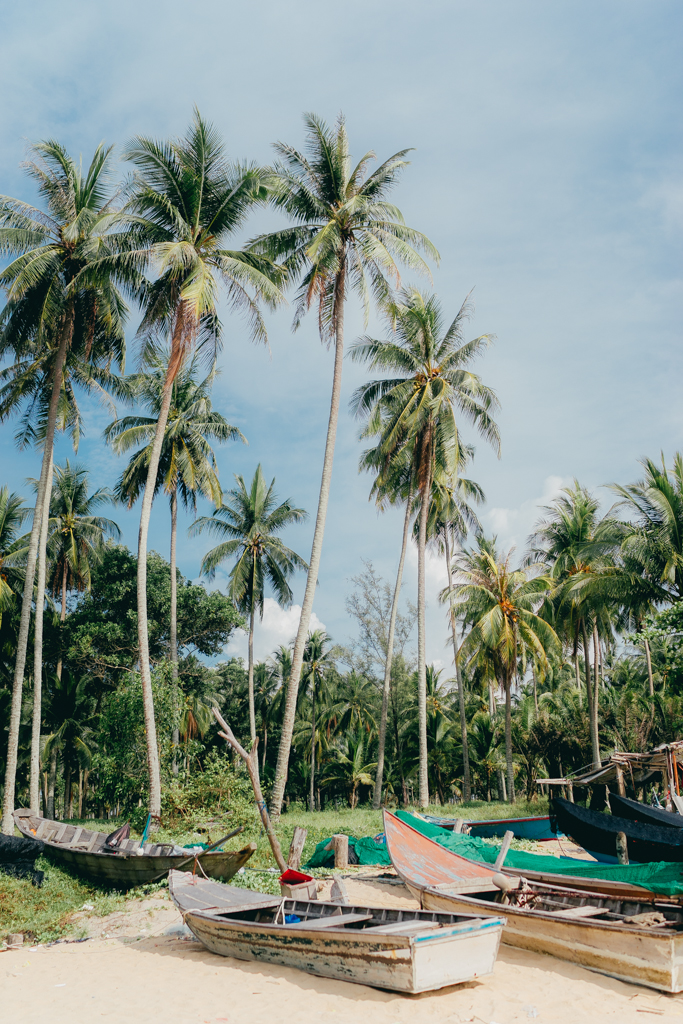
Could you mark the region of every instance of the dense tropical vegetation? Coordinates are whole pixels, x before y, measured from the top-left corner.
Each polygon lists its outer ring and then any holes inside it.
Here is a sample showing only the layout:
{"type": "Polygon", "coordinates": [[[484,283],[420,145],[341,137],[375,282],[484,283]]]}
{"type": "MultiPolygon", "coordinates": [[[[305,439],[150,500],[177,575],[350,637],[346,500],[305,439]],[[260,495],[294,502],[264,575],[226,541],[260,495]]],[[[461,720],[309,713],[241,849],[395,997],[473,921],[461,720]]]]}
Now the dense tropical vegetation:
{"type": "Polygon", "coordinates": [[[6,300],[0,315],[0,421],[18,420],[15,441],[34,450],[37,476],[22,495],[0,487],[0,766],[3,782],[3,831],[10,831],[12,807],[27,804],[50,816],[163,815],[202,785],[220,803],[230,760],[210,723],[216,706],[244,745],[257,745],[262,782],[275,816],[295,800],[314,811],[342,803],[419,803],[535,797],[538,778],[579,770],[615,749],[644,750],[683,729],[683,456],[643,460],[641,478],[611,487],[612,507],[575,481],[543,509],[524,552],[506,551],[482,530],[477,510],[485,496],[471,474],[477,436],[500,450],[496,396],[472,365],[486,354],[490,335],[465,340],[469,301],[449,318],[439,297],[401,281],[400,271],[428,273],[439,252],[387,198],[407,165],[405,149],[371,170],[372,152],[353,163],[343,118],[332,127],[308,114],[304,149],[278,143],[274,167],[229,161],[217,132],[196,113],[183,140],[135,139],[124,152],[133,170],[125,187],[112,184],[111,150],[99,147],[86,171],[54,141],[37,144],[28,166],[39,205],[0,196],[0,280],[6,300]],[[212,401],[222,329],[218,300],[246,318],[254,340],[266,341],[264,310],[277,305],[296,288],[295,326],[315,306],[321,340],[333,349],[331,404],[311,554],[306,559],[279,536],[305,518],[307,511],[276,495],[286,481],[267,481],[255,457],[252,478],[220,481],[213,445],[244,439],[212,401]],[[345,647],[311,624],[330,492],[340,402],[346,303],[356,298],[366,315],[372,303],[384,317],[385,336],[356,339],[350,355],[369,370],[349,409],[362,421],[360,470],[369,476],[369,500],[403,509],[403,535],[396,538],[397,576],[385,581],[369,562],[360,567],[345,598],[357,639],[345,647]],[[55,463],[55,436],[66,433],[77,449],[82,425],[79,396],[96,392],[112,415],[103,440],[128,461],[110,487],[92,489],[87,467],[69,460],[55,463]],[[270,594],[283,608],[292,605],[297,572],[306,578],[300,621],[289,643],[257,661],[253,643],[270,594]],[[177,569],[178,502],[196,516],[189,532],[207,543],[195,569],[208,584],[187,581],[177,569]],[[148,547],[151,508],[163,491],[170,503],[171,543],[168,558],[148,547]],[[442,601],[445,665],[428,665],[425,608],[427,601],[442,601]],[[288,224],[245,243],[234,241],[255,209],[287,217],[288,224]],[[137,552],[120,544],[116,506],[141,505],[137,552]],[[446,561],[448,586],[429,594],[425,559],[430,548],[446,561]],[[248,633],[248,663],[224,654],[237,629],[248,633]],[[409,545],[416,545],[417,585],[414,595],[403,578],[409,545]],[[127,330],[138,345],[139,369],[124,373],[127,330]],[[225,593],[213,586],[218,569],[229,575],[225,593]]]}

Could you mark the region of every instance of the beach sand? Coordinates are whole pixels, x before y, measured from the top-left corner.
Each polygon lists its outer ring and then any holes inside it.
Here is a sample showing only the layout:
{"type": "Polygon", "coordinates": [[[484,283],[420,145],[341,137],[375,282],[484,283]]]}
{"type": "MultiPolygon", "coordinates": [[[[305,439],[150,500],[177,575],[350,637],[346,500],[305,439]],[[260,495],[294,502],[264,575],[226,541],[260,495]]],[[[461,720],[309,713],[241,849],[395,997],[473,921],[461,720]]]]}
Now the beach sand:
{"type": "MultiPolygon", "coordinates": [[[[213,955],[186,934],[179,915],[166,896],[130,903],[127,910],[102,918],[82,919],[92,937],[89,941],[7,951],[0,956],[0,1020],[20,1024],[84,1024],[110,1018],[124,1024],[264,1024],[283,1021],[301,1024],[459,1024],[463,1022],[494,1024],[535,1021],[539,1024],[563,1024],[613,1022],[683,1021],[683,995],[671,996],[620,982],[546,956],[502,946],[493,976],[472,983],[418,996],[406,996],[312,976],[297,970],[234,960],[213,955]]],[[[351,901],[377,905],[416,906],[406,889],[397,885],[346,878],[345,883],[351,901]]],[[[329,882],[320,894],[327,895],[329,882]]]]}

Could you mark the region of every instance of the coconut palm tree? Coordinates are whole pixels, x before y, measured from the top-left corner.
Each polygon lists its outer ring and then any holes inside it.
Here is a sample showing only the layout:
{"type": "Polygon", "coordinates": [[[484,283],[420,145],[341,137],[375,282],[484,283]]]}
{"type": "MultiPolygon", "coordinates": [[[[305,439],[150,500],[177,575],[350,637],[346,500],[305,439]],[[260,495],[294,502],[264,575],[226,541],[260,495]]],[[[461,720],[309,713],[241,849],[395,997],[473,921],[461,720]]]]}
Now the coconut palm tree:
{"type": "Polygon", "coordinates": [[[297,569],[307,569],[307,564],[293,550],[285,546],[276,535],[288,526],[306,518],[305,510],[294,507],[290,499],[278,505],[274,490],[275,480],[267,487],[260,464],[248,489],[242,475],[236,475],[237,487],[223,495],[223,502],[215,510],[212,516],[198,518],[191,528],[192,536],[206,530],[225,539],[203,557],[200,573],[213,577],[219,565],[229,559],[236,559],[230,574],[229,593],[237,608],[249,617],[248,670],[250,735],[252,744],[256,738],[253,644],[256,612],[263,618],[266,584],[270,586],[282,608],[292,604],[293,595],[288,581],[297,569]]]}
{"type": "Polygon", "coordinates": [[[19,535],[20,528],[31,511],[24,505],[23,498],[15,492],[10,492],[8,486],[0,488],[0,623],[3,614],[12,608],[23,588],[24,570],[22,565],[23,543],[19,535]]]}
{"type": "Polygon", "coordinates": [[[54,728],[45,739],[44,756],[46,762],[56,758],[57,752],[61,753],[64,773],[64,818],[73,817],[72,781],[74,770],[90,768],[94,744],[91,724],[94,710],[94,701],[88,691],[89,676],[75,677],[67,667],[60,678],[54,677],[51,681],[51,691],[47,711],[48,717],[54,728]]]}
{"type": "Polygon", "coordinates": [[[331,648],[331,638],[324,630],[318,629],[309,634],[306,644],[302,675],[304,686],[302,691],[310,693],[311,707],[311,742],[309,796],[309,811],[313,812],[315,808],[316,734],[317,725],[316,714],[316,701],[320,696],[326,672],[333,664],[334,652],[331,648]]]}
{"type": "MultiPolygon", "coordinates": [[[[465,620],[471,627],[460,648],[460,655],[465,663],[474,663],[483,648],[495,661],[499,683],[505,695],[505,739],[508,797],[510,802],[514,802],[514,775],[512,751],[512,685],[520,661],[525,672],[527,655],[534,657],[543,665],[548,665],[548,653],[561,654],[561,646],[553,628],[534,611],[553,586],[551,577],[540,575],[529,577],[528,570],[510,568],[510,552],[502,559],[496,557],[494,544],[480,543],[477,549],[456,554],[454,564],[456,569],[452,592],[465,620]]],[[[450,591],[442,595],[449,600],[450,591]]]]}
{"type": "Polygon", "coordinates": [[[228,163],[218,132],[195,111],[193,121],[184,139],[160,142],[146,137],[137,137],[126,147],[125,156],[133,163],[136,174],[128,209],[136,216],[138,249],[131,261],[135,266],[152,264],[157,276],[146,292],[144,314],[138,335],[150,345],[160,334],[170,337],[170,354],[150,456],[140,515],[137,570],[138,636],[150,782],[149,811],[157,819],[161,808],[161,786],[149,658],[147,611],[147,539],[159,464],[173,392],[173,383],[186,358],[197,345],[213,353],[223,332],[216,307],[219,285],[222,280],[231,308],[247,315],[253,338],[263,340],[267,337],[258,302],[273,306],[283,298],[277,284],[284,276],[266,257],[227,247],[233,235],[242,229],[249,214],[267,195],[265,171],[252,164],[228,163]]]}
{"type": "Polygon", "coordinates": [[[432,481],[439,475],[452,479],[457,475],[462,445],[458,421],[461,417],[467,419],[483,437],[499,451],[499,432],[491,413],[498,404],[495,395],[467,366],[491,342],[488,334],[463,343],[463,326],[471,311],[467,299],[449,327],[445,324],[440,304],[435,296],[427,296],[415,289],[405,289],[386,314],[388,328],[394,332],[392,339],[385,341],[364,337],[352,347],[352,356],[356,361],[368,363],[371,368],[391,372],[395,375],[370,382],[360,387],[353,396],[352,404],[357,414],[368,418],[367,433],[380,433],[379,445],[386,461],[404,457],[404,450],[408,450],[412,478],[420,508],[418,524],[418,693],[420,762],[419,767],[419,796],[421,807],[429,803],[427,753],[425,626],[425,553],[432,481]]]}
{"type": "Polygon", "coordinates": [[[357,733],[348,733],[340,742],[335,758],[326,766],[323,779],[323,786],[337,786],[341,784],[347,789],[349,805],[352,810],[358,805],[358,789],[360,785],[373,786],[372,774],[376,767],[376,763],[368,761],[367,742],[367,734],[361,731],[357,733]]]}
{"type": "MultiPolygon", "coordinates": [[[[100,560],[106,538],[118,539],[120,535],[119,527],[114,521],[95,514],[98,509],[115,501],[115,493],[105,486],[88,495],[88,470],[85,466],[73,465],[66,459],[64,466],[55,465],[53,485],[49,508],[47,554],[50,566],[47,583],[54,596],[61,598],[60,622],[63,626],[66,618],[67,596],[69,592],[90,590],[92,566],[100,560]]],[[[61,652],[57,665],[57,676],[61,679],[62,663],[61,652]]]]}
{"type": "Polygon", "coordinates": [[[70,350],[77,347],[85,363],[92,360],[95,338],[105,339],[109,356],[121,364],[125,348],[123,321],[126,311],[119,287],[139,288],[139,273],[134,266],[119,263],[118,257],[126,246],[123,216],[108,185],[111,150],[99,145],[87,171],[73,161],[59,143],[50,140],[32,146],[32,159],[25,165],[45,208],[39,208],[10,197],[0,196],[0,256],[12,258],[0,275],[0,285],[7,289],[7,302],[0,316],[0,353],[21,359],[32,353],[50,354],[45,383],[50,395],[46,413],[42,465],[35,513],[28,548],[20,624],[17,640],[3,805],[2,832],[12,834],[21,699],[37,558],[44,517],[43,508],[49,494],[54,438],[63,390],[65,361],[70,350]]]}
{"type": "Polygon", "coordinates": [[[307,139],[306,153],[280,142],[275,147],[281,161],[274,167],[273,204],[290,218],[292,225],[254,240],[253,250],[283,261],[291,279],[300,279],[294,327],[298,326],[305,312],[313,305],[317,308],[321,339],[335,346],[333,383],[319,499],[307,581],[296,639],[271,805],[275,817],[279,816],[283,799],[306,639],[309,631],[320,562],[330,487],[342,381],[345,303],[350,290],[360,296],[367,320],[371,294],[381,306],[390,294],[390,280],[399,281],[399,264],[424,272],[428,270],[418,250],[438,260],[438,252],[425,236],[406,226],[400,211],[386,200],[406,164],[407,149],[396,153],[368,175],[368,167],[375,154],[369,151],[354,165],[350,152],[345,122],[341,115],[332,129],[313,113],[304,117],[307,139]]]}
{"type": "MultiPolygon", "coordinates": [[[[211,373],[202,381],[198,380],[198,367],[196,358],[180,370],[173,381],[171,399],[159,460],[155,493],[162,489],[169,495],[171,520],[170,566],[171,592],[170,629],[170,658],[174,685],[178,678],[176,555],[178,498],[196,514],[196,500],[198,491],[216,505],[220,505],[222,498],[215,457],[208,439],[224,442],[235,438],[247,443],[242,433],[212,408],[210,394],[215,374],[211,373]]],[[[156,353],[148,360],[148,369],[128,379],[131,397],[151,411],[149,416],[131,415],[114,421],[105,429],[105,438],[118,454],[137,448],[116,486],[116,496],[131,508],[145,488],[152,447],[164,393],[164,386],[169,359],[168,354],[156,353]]]]}

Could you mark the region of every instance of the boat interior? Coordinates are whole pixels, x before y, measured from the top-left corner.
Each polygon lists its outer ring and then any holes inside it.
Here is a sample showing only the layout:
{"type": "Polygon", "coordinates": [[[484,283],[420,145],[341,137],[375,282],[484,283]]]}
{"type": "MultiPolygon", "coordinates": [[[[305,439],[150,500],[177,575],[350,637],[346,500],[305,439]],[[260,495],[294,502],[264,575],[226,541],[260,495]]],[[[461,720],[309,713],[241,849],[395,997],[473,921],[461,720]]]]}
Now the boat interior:
{"type": "MultiPolygon", "coordinates": [[[[112,855],[120,853],[134,856],[140,848],[140,841],[131,839],[121,842],[115,850],[106,848],[104,844],[107,837],[105,833],[35,816],[16,816],[20,829],[26,835],[57,846],[77,852],[98,853],[112,855]]],[[[145,844],[143,854],[153,856],[171,856],[175,848],[173,844],[145,844]]]]}

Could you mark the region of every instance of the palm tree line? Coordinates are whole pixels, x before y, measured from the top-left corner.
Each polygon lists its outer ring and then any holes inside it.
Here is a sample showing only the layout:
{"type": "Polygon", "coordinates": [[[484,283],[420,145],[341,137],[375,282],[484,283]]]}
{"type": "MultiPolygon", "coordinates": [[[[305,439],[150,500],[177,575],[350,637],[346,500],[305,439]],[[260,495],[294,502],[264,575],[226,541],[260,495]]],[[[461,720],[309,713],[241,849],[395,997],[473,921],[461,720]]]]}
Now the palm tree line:
{"type": "MultiPolygon", "coordinates": [[[[469,736],[477,715],[498,719],[496,688],[504,695],[504,737],[507,796],[515,794],[513,698],[519,702],[532,672],[535,715],[547,712],[571,656],[577,693],[584,684],[593,762],[599,761],[607,656],[628,629],[644,638],[650,697],[655,696],[648,616],[680,597],[679,504],[683,470],[678,456],[672,473],[648,461],[645,481],[615,491],[627,517],[599,516],[599,503],[577,485],[549,509],[518,568],[483,534],[473,506],[484,499],[478,484],[462,476],[475,452],[461,431],[467,424],[499,452],[495,394],[469,366],[491,343],[489,334],[465,341],[468,300],[449,323],[436,296],[400,283],[401,267],[430,276],[421,252],[437,263],[439,254],[427,237],[409,227],[388,197],[408,163],[403,149],[371,171],[372,152],[353,163],[343,117],[330,127],[314,115],[305,115],[306,148],[276,143],[277,161],[271,168],[229,161],[218,133],[196,113],[185,138],[168,141],[138,136],[123,151],[134,172],[125,191],[110,186],[111,150],[99,146],[87,173],[55,142],[39,143],[28,166],[43,206],[0,197],[0,250],[10,261],[0,277],[8,297],[0,318],[4,367],[0,383],[0,418],[21,414],[17,443],[43,448],[30,535],[15,536],[27,511],[3,490],[7,519],[3,607],[19,608],[5,773],[3,831],[11,831],[29,630],[34,623],[33,720],[30,801],[38,806],[44,593],[59,593],[64,623],[67,594],[89,586],[90,565],[117,530],[112,522],[90,514],[112,496],[131,505],[141,498],[137,561],[137,645],[145,728],[149,811],[160,817],[162,777],[149,646],[147,552],[151,504],[160,489],[168,495],[171,513],[169,666],[174,687],[178,684],[176,544],[178,499],[195,512],[198,491],[216,506],[192,528],[223,538],[201,564],[209,577],[224,560],[233,560],[228,596],[248,622],[247,712],[250,740],[256,740],[257,724],[279,737],[270,800],[277,818],[301,748],[300,716],[309,714],[307,787],[310,808],[316,805],[316,774],[328,748],[351,775],[353,802],[363,786],[374,785],[374,802],[395,785],[395,764],[387,763],[388,715],[400,687],[394,683],[394,633],[407,541],[413,533],[418,555],[416,667],[401,662],[404,714],[400,730],[394,713],[393,761],[400,754],[401,793],[416,772],[419,805],[427,807],[433,790],[471,795],[469,736]],[[311,556],[307,563],[276,534],[306,514],[289,499],[279,505],[259,466],[250,485],[237,476],[237,488],[223,494],[210,441],[245,440],[210,404],[223,328],[216,306],[222,284],[230,309],[245,316],[253,341],[267,340],[263,309],[280,305],[289,286],[297,286],[294,325],[315,305],[321,340],[334,348],[331,404],[311,556]],[[363,337],[352,346],[352,358],[385,375],[359,388],[351,404],[373,446],[363,453],[360,468],[372,474],[371,497],[380,506],[405,505],[401,555],[385,642],[383,682],[343,714],[344,692],[355,690],[357,673],[341,676],[324,648],[329,639],[309,632],[326,520],[340,402],[346,300],[357,295],[367,319],[372,302],[385,318],[385,338],[363,337]],[[84,390],[145,407],[147,412],[114,419],[105,436],[119,454],[135,450],[114,491],[87,496],[83,469],[52,465],[55,431],[69,431],[76,447],[81,427],[77,393],[84,390]],[[282,606],[293,603],[290,579],[298,569],[307,573],[301,616],[287,666],[274,686],[252,654],[256,616],[263,614],[266,583],[282,606]],[[438,684],[426,661],[426,551],[429,543],[444,554],[450,583],[442,597],[447,606],[455,685],[438,684]],[[290,225],[236,248],[229,245],[252,211],[268,205],[286,215],[290,225]],[[124,376],[125,326],[133,303],[140,311],[141,371],[124,376]],[[200,358],[207,360],[208,374],[198,380],[200,358]]],[[[57,741],[44,744],[53,758],[57,741]]]]}

